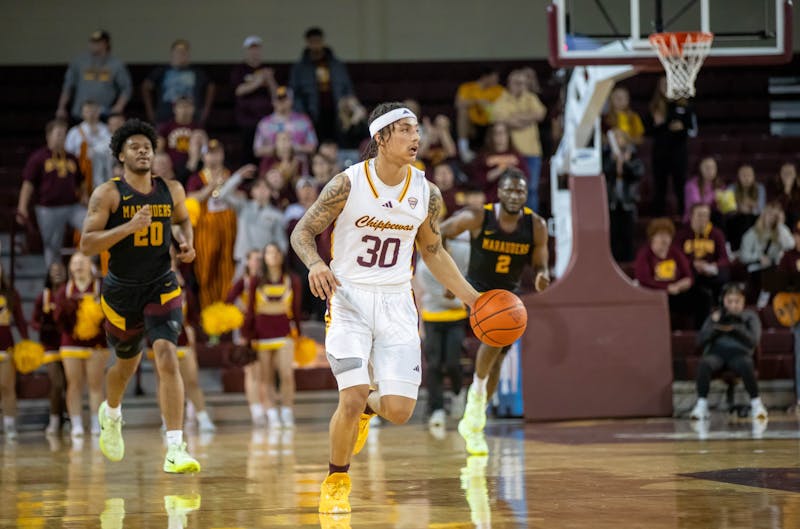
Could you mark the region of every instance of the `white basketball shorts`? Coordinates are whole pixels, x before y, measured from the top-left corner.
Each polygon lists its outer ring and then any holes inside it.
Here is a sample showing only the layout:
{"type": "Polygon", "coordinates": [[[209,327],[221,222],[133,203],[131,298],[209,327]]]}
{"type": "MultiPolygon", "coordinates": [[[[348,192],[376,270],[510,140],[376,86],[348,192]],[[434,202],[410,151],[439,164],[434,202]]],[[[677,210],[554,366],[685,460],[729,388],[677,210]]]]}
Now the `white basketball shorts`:
{"type": "Polygon", "coordinates": [[[418,329],[418,315],[410,285],[392,288],[347,284],[342,283],[330,300],[326,317],[327,329],[325,342],[327,355],[340,391],[356,385],[371,385],[377,388],[379,395],[396,395],[417,399],[419,386],[421,382],[421,347],[418,329]]]}

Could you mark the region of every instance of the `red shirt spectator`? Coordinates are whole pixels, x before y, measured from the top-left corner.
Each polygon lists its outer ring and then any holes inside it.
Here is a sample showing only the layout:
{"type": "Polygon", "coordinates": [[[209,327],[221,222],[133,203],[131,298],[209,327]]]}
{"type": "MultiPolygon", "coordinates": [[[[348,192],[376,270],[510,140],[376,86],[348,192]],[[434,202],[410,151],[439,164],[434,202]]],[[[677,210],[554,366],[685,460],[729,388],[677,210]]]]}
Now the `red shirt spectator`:
{"type": "Polygon", "coordinates": [[[80,186],[83,181],[83,177],[78,166],[78,161],[76,157],[64,151],[53,150],[49,147],[45,146],[32,153],[28,159],[23,172],[23,180],[32,184],[36,191],[37,199],[37,205],[49,207],[71,205],[79,202],[80,194],[80,186]]]}
{"type": "Polygon", "coordinates": [[[710,207],[705,204],[696,204],[693,208],[689,224],[681,228],[675,235],[674,246],[682,251],[687,258],[697,268],[699,261],[711,264],[716,264],[718,268],[725,268],[729,266],[729,260],[726,247],[726,242],[723,232],[710,222],[710,207]]]}
{"type": "Polygon", "coordinates": [[[639,250],[634,263],[635,277],[642,286],[653,289],[667,290],[670,285],[685,278],[692,278],[692,268],[683,253],[673,246],[669,248],[666,256],[662,258],[656,255],[648,244],[639,250]]]}
{"type": "Polygon", "coordinates": [[[485,147],[471,165],[472,183],[477,187],[482,188],[486,195],[487,202],[495,202],[497,198],[497,181],[500,175],[509,167],[517,168],[525,174],[525,180],[529,180],[528,167],[524,160],[514,149],[511,143],[508,128],[505,124],[497,123],[491,126],[487,134],[485,147]]]}

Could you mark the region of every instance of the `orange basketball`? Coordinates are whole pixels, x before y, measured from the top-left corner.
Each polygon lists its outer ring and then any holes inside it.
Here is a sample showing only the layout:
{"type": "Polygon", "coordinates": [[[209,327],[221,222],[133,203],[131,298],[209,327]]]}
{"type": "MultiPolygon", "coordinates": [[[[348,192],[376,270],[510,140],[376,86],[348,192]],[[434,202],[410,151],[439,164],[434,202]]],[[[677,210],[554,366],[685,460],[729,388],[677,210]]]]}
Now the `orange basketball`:
{"type": "Polygon", "coordinates": [[[513,344],[525,331],[527,324],[527,311],[519,298],[514,294],[506,290],[494,289],[483,293],[478,299],[470,316],[470,324],[475,335],[482,342],[493,347],[503,347],[513,344]]]}

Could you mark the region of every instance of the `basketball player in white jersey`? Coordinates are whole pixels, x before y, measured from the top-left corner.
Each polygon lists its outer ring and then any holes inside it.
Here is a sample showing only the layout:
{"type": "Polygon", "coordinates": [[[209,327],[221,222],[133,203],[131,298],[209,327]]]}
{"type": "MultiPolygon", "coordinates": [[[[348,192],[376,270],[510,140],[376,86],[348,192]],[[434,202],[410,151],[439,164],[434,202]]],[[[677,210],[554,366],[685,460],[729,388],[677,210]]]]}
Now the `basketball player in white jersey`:
{"type": "Polygon", "coordinates": [[[359,452],[365,443],[370,419],[376,414],[395,424],[405,423],[413,413],[421,380],[421,350],[418,332],[418,316],[411,290],[412,260],[415,244],[429,269],[442,285],[471,307],[479,294],[464,278],[448,253],[442,248],[438,219],[444,203],[438,188],[425,179],[423,172],[413,167],[420,141],[417,117],[400,103],[382,103],[371,113],[369,127],[371,138],[368,155],[373,157],[348,168],[329,182],[299,222],[291,236],[292,247],[309,269],[309,283],[313,294],[328,301],[326,351],[339,388],[339,402],[330,424],[330,448],[329,475],[322,484],[319,513],[349,513],[350,479],[348,473],[351,456],[359,452]],[[316,249],[314,238],[334,221],[332,257],[330,266],[323,262],[316,249]]]}

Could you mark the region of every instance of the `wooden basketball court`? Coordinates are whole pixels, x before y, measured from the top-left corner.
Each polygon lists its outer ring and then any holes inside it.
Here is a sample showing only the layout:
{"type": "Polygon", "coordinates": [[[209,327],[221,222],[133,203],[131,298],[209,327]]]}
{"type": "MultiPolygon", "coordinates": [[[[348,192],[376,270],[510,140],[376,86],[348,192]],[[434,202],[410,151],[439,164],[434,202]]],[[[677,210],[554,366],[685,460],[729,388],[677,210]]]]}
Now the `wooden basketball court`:
{"type": "Polygon", "coordinates": [[[707,432],[696,432],[687,421],[667,419],[527,424],[520,422],[493,422],[488,426],[490,457],[468,459],[454,425],[434,436],[418,418],[410,425],[373,428],[367,447],[353,462],[352,516],[337,518],[316,514],[319,486],[327,470],[327,423],[322,419],[300,419],[296,430],[254,430],[242,423],[223,423],[215,435],[189,436],[190,449],[204,465],[201,474],[181,476],[163,474],[163,445],[157,428],[125,428],[127,454],[121,463],[106,462],[92,437],[77,445],[67,437],[50,441],[40,432],[25,432],[16,441],[0,444],[2,456],[0,518],[1,528],[189,528],[216,529],[281,527],[366,528],[670,528],[693,529],[754,527],[775,529],[800,527],[800,451],[798,421],[794,416],[773,416],[766,430],[754,429],[749,421],[730,423],[720,414],[707,432]]]}

